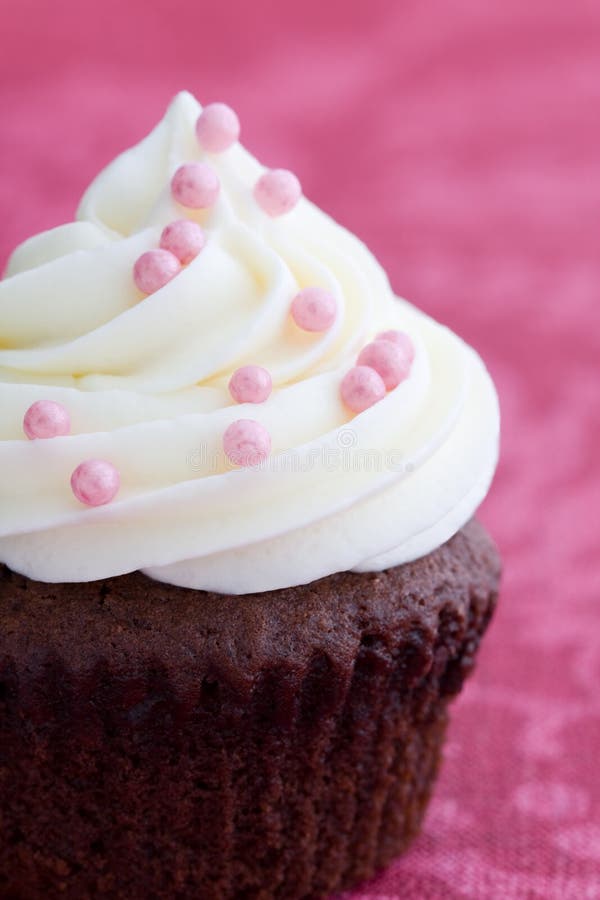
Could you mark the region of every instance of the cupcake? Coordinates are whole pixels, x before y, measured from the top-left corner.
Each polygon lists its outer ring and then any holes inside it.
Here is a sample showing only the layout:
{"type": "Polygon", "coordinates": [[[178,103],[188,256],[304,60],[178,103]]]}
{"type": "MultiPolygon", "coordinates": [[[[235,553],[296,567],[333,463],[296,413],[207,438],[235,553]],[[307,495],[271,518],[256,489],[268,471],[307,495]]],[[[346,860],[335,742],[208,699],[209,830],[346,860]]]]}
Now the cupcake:
{"type": "Polygon", "coordinates": [[[0,495],[0,896],[10,898],[215,898],[318,898],[351,887],[388,864],[417,834],[439,764],[449,704],[470,671],[496,601],[500,566],[496,548],[474,515],[490,484],[497,459],[499,419],[495,390],[479,356],[456,336],[393,294],[384,273],[366,247],[304,198],[297,177],[285,169],[266,170],[240,146],[238,117],[223,103],[202,107],[182,92],[150,135],[107,167],[85,192],[75,221],[30,239],[14,252],[0,287],[0,451],[3,463],[0,495]]]}

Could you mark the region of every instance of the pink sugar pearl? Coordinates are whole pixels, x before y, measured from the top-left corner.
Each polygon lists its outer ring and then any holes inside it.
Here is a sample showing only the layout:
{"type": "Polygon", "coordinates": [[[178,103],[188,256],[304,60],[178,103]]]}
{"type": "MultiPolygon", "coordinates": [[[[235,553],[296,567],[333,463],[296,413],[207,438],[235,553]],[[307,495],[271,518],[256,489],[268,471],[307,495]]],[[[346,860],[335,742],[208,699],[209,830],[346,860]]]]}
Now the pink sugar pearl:
{"type": "Polygon", "coordinates": [[[223,437],[223,448],[227,457],[234,465],[247,467],[259,465],[269,457],[271,450],[271,439],[267,430],[257,421],[250,419],[240,419],[232,423],[226,430],[223,437]]]}
{"type": "Polygon", "coordinates": [[[411,365],[398,345],[386,340],[379,339],[366,345],[358,356],[357,365],[362,366],[368,366],[375,370],[381,377],[387,390],[392,390],[409,375],[411,365]]]}
{"type": "Polygon", "coordinates": [[[187,163],[179,167],[171,179],[171,191],[174,198],[178,203],[188,208],[197,209],[203,209],[213,206],[217,199],[220,188],[220,184],[217,174],[207,163],[196,162],[198,163],[187,163]]]}
{"type": "Polygon", "coordinates": [[[50,400],[40,400],[31,405],[26,412],[23,421],[23,429],[28,439],[46,439],[69,434],[71,426],[69,413],[65,407],[60,404],[50,400]]]}
{"type": "Polygon", "coordinates": [[[248,402],[253,403],[260,403],[266,401],[272,392],[272,381],[270,373],[262,367],[255,365],[248,365],[237,369],[233,374],[229,382],[229,390],[234,400],[238,403],[248,402]]]}
{"type": "Polygon", "coordinates": [[[174,254],[164,249],[153,249],[142,254],[135,263],[133,275],[136,286],[145,294],[151,294],[160,289],[179,273],[181,267],[178,259],[174,254]]]}
{"type": "Polygon", "coordinates": [[[410,364],[414,361],[415,353],[414,345],[409,335],[399,330],[393,329],[377,333],[375,340],[387,340],[398,346],[403,352],[410,364]]]}
{"type": "Polygon", "coordinates": [[[308,287],[299,292],[292,302],[291,311],[292,317],[300,329],[311,332],[322,332],[330,328],[335,321],[337,313],[337,303],[335,298],[330,292],[318,287],[308,287]]]}
{"type": "Polygon", "coordinates": [[[227,149],[240,138],[240,125],[239,120],[234,110],[224,103],[213,103],[204,107],[196,123],[196,134],[201,147],[205,150],[212,153],[218,153],[227,149]]]}
{"type": "Polygon", "coordinates": [[[120,479],[119,472],[112,463],[103,460],[93,459],[82,462],[74,471],[71,477],[71,487],[76,498],[85,505],[93,507],[107,504],[115,497],[120,487],[120,479]]]}
{"type": "Polygon", "coordinates": [[[254,190],[254,197],[262,209],[271,217],[277,217],[290,211],[295,207],[302,194],[300,182],[292,172],[280,169],[276,169],[265,172],[256,183],[254,190]]]}
{"type": "Polygon", "coordinates": [[[386,393],[385,385],[380,375],[372,368],[362,365],[357,365],[348,371],[341,382],[340,391],[343,402],[354,412],[359,413],[383,399],[386,393]]]}
{"type": "Polygon", "coordinates": [[[199,224],[186,219],[179,219],[166,226],[161,234],[160,243],[161,248],[168,251],[174,255],[182,265],[187,265],[201,252],[206,242],[205,233],[199,224]]]}

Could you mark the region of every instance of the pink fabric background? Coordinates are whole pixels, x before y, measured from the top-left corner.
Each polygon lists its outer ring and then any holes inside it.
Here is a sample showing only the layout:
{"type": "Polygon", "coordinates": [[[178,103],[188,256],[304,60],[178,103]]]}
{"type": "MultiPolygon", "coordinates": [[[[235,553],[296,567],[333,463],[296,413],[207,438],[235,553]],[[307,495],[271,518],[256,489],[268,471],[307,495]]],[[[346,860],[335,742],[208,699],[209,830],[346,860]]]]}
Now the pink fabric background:
{"type": "Polygon", "coordinates": [[[600,357],[600,9],[592,2],[437,0],[307,0],[300,4],[265,2],[183,2],[179,0],[105,0],[101,2],[23,0],[3,4],[0,31],[0,210],[0,263],[25,236],[71,218],[83,187],[104,163],[151,128],[176,90],[187,86],[203,100],[224,99],[242,116],[244,142],[267,163],[296,170],[308,195],[363,238],[388,268],[395,289],[458,331],[481,351],[498,383],[503,411],[503,452],[498,478],[481,514],[500,544],[506,566],[501,606],[480,657],[479,669],[455,707],[444,768],[422,835],[405,857],[353,898],[545,898],[600,898],[600,559],[599,383],[600,357]]]}

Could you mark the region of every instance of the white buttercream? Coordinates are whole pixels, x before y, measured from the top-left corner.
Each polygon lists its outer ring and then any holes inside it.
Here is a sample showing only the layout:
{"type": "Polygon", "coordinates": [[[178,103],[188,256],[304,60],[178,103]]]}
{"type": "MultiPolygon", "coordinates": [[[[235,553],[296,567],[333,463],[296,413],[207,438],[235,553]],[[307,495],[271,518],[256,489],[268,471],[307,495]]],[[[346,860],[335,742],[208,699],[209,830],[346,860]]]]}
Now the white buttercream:
{"type": "Polygon", "coordinates": [[[119,157],[90,185],[74,222],[32,238],[14,252],[0,290],[0,559],[15,571],[49,582],[88,581],[141,569],[154,578],[179,585],[239,594],[305,583],[340,570],[376,571],[423,556],[447,540],[472,516],[489,487],[497,459],[499,419],[495,390],[479,357],[456,336],[393,295],[383,271],[364,245],[305,199],[288,215],[271,221],[256,205],[251,189],[264,168],[238,144],[219,156],[202,154],[193,131],[200,107],[188,93],[177,95],[162,122],[141,144],[119,157]],[[339,383],[362,346],[381,330],[399,328],[411,334],[417,350],[410,377],[376,405],[354,418],[339,400],[339,383]],[[164,288],[144,298],[131,280],[133,265],[139,254],[157,245],[162,226],[185,214],[204,225],[208,239],[204,251],[164,288]],[[232,470],[226,463],[220,440],[229,423],[241,417],[258,419],[271,433],[274,454],[262,469],[232,470]],[[213,210],[184,213],[170,197],[169,179],[181,163],[206,158],[219,174],[222,190],[213,210]],[[82,459],[109,459],[121,472],[122,490],[110,506],[84,509],[69,491],[70,474],[82,459]],[[334,327],[322,335],[303,333],[290,321],[290,301],[300,288],[316,284],[335,292],[341,312],[334,327]],[[24,412],[33,401],[48,398],[66,405],[72,418],[71,436],[28,442],[21,431],[24,412]],[[243,364],[263,365],[272,374],[274,391],[266,403],[235,405],[226,388],[232,370],[243,364]]]}

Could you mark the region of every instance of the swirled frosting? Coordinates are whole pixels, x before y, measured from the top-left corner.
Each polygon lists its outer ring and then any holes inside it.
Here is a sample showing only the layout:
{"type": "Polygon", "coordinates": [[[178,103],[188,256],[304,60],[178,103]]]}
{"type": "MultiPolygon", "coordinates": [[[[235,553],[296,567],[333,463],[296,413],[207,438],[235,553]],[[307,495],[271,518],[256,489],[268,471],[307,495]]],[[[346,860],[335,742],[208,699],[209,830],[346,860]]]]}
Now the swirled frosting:
{"type": "Polygon", "coordinates": [[[163,226],[182,215],[169,190],[170,178],[181,163],[205,158],[193,133],[200,107],[190,94],[180,93],[152,134],[103,170],[84,195],[76,221],[29,239],[14,252],[0,287],[0,559],[15,571],[48,582],[89,581],[140,569],[153,578],[173,584],[228,593],[245,593],[301,584],[341,570],[376,571],[423,556],[450,538],[473,514],[488,489],[497,460],[499,417],[495,390],[478,355],[455,335],[392,294],[386,275],[364,245],[304,198],[288,215],[272,220],[256,205],[251,189],[264,168],[238,144],[209,158],[221,181],[219,200],[210,210],[185,212],[204,227],[208,241],[202,253],[168,284],[146,298],[136,289],[130,273],[138,256],[157,244],[163,226]],[[355,416],[340,402],[339,383],[363,346],[381,330],[394,328],[408,332],[417,350],[410,376],[371,408],[355,416]],[[221,443],[226,426],[244,416],[264,424],[272,438],[272,457],[260,468],[236,469],[227,463],[221,443]],[[97,508],[83,508],[69,491],[69,475],[83,459],[108,459],[120,470],[122,488],[113,503],[97,508]],[[290,300],[303,286],[319,285],[334,293],[340,309],[335,325],[324,334],[303,333],[289,319],[290,300]],[[58,401],[71,412],[72,434],[50,440],[27,441],[23,433],[23,411],[40,398],[58,401]],[[263,404],[234,404],[226,386],[233,370],[245,364],[263,365],[272,374],[274,391],[263,404]]]}

